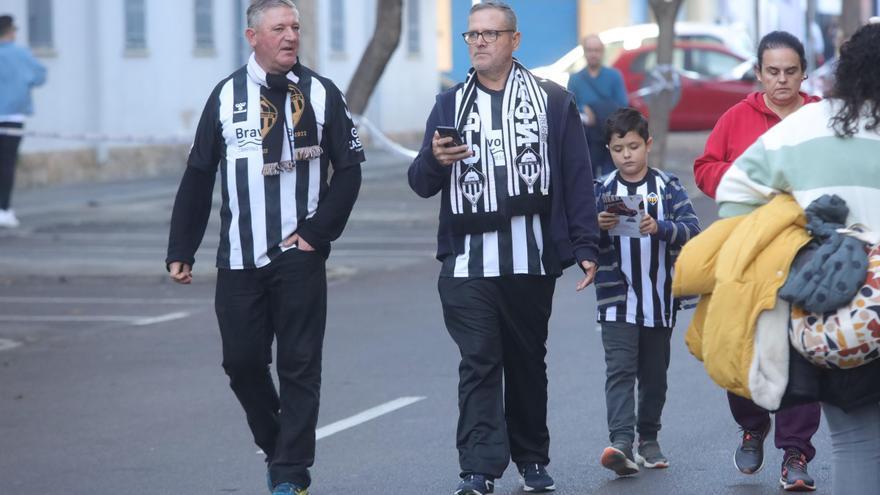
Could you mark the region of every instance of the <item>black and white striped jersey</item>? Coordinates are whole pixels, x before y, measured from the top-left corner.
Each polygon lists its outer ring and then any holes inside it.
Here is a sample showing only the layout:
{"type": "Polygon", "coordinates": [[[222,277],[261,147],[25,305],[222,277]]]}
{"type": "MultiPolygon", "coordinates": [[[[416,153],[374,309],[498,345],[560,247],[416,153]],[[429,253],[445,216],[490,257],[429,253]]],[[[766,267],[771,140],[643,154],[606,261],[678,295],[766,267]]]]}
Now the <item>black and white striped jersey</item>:
{"type": "MultiPolygon", "coordinates": [[[[444,258],[440,275],[444,277],[493,277],[518,274],[543,275],[559,275],[563,271],[552,242],[549,226],[549,217],[539,214],[524,216],[513,216],[510,220],[510,229],[484,233],[456,236],[455,241],[458,255],[450,254],[444,258]]],[[[501,142],[503,91],[492,91],[478,84],[476,104],[484,130],[490,143],[494,141],[501,142]]]]}
{"type": "MultiPolygon", "coordinates": [[[[221,227],[217,261],[217,268],[240,269],[264,267],[287,248],[280,247],[280,242],[296,231],[299,225],[316,214],[319,204],[327,192],[330,163],[336,169],[359,165],[364,159],[363,149],[341,93],[332,82],[297,64],[288,76],[300,89],[314,109],[319,146],[324,150],[320,157],[309,160],[298,160],[292,172],[263,176],[262,137],[266,121],[260,105],[260,81],[243,67],[218,84],[205,106],[187,165],[213,173],[219,168],[222,186],[221,227]]],[[[281,160],[291,160],[292,146],[284,146],[281,160]]],[[[294,135],[298,130],[291,124],[294,135]]]]}
{"type": "MultiPolygon", "coordinates": [[[[673,263],[668,244],[659,236],[654,235],[645,237],[631,237],[611,236],[611,242],[627,286],[626,299],[618,303],[598,310],[597,321],[625,322],[648,327],[673,327],[675,322],[674,302],[671,289],[673,273],[673,263]]],[[[646,212],[659,222],[672,219],[672,212],[664,211],[664,203],[661,199],[664,195],[666,184],[661,176],[653,169],[649,169],[645,178],[636,183],[627,182],[615,173],[616,179],[606,182],[606,193],[615,196],[640,195],[645,199],[646,212]]]]}

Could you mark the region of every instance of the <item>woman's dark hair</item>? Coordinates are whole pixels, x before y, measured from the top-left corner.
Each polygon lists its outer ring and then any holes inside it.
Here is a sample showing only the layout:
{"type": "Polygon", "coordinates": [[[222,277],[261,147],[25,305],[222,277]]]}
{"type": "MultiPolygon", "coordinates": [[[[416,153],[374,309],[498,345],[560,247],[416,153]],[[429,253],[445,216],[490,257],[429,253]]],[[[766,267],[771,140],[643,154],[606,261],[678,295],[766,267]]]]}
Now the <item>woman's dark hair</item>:
{"type": "Polygon", "coordinates": [[[792,34],[785,31],[773,31],[764,36],[760,41],[757,52],[757,66],[759,70],[762,69],[763,57],[764,52],[768,49],[784,48],[788,48],[796,52],[799,57],[802,71],[806,71],[806,60],[804,47],[800,40],[792,34]]]}
{"type": "Polygon", "coordinates": [[[624,107],[619,109],[612,113],[606,121],[605,128],[605,144],[608,145],[615,134],[620,138],[624,137],[629,131],[634,131],[647,142],[649,135],[649,127],[647,119],[636,109],[628,107],[624,107]]]}
{"type": "Polygon", "coordinates": [[[872,131],[880,131],[880,24],[869,24],[856,31],[850,39],[841,46],[839,60],[836,65],[834,86],[831,92],[831,97],[840,101],[841,106],[831,120],[831,125],[838,137],[851,137],[859,131],[860,119],[864,112],[868,113],[865,128],[872,131]]]}

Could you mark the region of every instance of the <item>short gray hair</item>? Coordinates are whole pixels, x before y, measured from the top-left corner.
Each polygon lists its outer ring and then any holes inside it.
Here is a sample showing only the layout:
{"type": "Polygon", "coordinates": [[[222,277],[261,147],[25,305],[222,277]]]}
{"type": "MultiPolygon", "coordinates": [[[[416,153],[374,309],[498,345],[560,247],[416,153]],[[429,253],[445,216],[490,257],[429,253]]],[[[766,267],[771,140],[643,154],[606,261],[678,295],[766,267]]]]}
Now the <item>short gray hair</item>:
{"type": "Polygon", "coordinates": [[[252,29],[258,26],[262,18],[263,13],[267,10],[277,7],[287,7],[293,9],[298,19],[299,17],[299,12],[292,0],[252,0],[246,12],[247,18],[247,26],[252,29]]]}
{"type": "Polygon", "coordinates": [[[487,9],[495,9],[500,11],[504,14],[509,29],[516,31],[517,29],[517,16],[511,7],[503,1],[491,0],[487,0],[480,3],[474,4],[470,10],[469,16],[479,11],[487,9]]]}

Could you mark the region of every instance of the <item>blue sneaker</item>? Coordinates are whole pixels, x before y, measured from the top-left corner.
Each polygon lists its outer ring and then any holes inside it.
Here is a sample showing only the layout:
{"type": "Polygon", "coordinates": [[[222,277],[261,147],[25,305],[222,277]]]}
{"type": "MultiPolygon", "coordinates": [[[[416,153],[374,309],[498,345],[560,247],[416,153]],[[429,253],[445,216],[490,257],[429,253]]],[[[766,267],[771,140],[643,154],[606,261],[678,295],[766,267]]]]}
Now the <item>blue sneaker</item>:
{"type": "Polygon", "coordinates": [[[494,479],[486,477],[485,475],[477,474],[468,474],[462,479],[453,495],[485,495],[494,493],[494,479]]]}
{"type": "Polygon", "coordinates": [[[292,483],[284,482],[286,483],[281,483],[275,486],[272,492],[272,495],[308,495],[308,488],[302,488],[292,483]]]}
{"type": "Polygon", "coordinates": [[[531,463],[518,465],[519,472],[522,479],[524,492],[546,492],[555,490],[555,485],[554,481],[547,471],[545,466],[537,463],[531,463]]]}

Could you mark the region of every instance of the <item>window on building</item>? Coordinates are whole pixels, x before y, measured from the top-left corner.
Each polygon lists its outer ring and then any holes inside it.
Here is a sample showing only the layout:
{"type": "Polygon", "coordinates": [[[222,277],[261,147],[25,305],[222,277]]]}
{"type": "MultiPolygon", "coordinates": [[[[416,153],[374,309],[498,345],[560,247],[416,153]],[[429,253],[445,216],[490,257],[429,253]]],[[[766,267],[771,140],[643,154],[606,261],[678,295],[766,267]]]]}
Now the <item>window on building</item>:
{"type": "Polygon", "coordinates": [[[196,50],[209,51],[214,49],[213,20],[213,0],[195,0],[195,46],[196,50]]]}
{"type": "Polygon", "coordinates": [[[34,49],[52,49],[54,45],[53,41],[52,24],[52,4],[51,0],[29,0],[27,5],[28,39],[29,46],[34,49]]]}
{"type": "Polygon", "coordinates": [[[125,46],[127,50],[144,50],[147,48],[146,41],[146,19],[145,0],[125,0],[125,46]]]}
{"type": "Polygon", "coordinates": [[[416,55],[421,52],[420,23],[420,0],[407,0],[406,25],[406,30],[407,50],[409,54],[416,55]]]}
{"type": "Polygon", "coordinates": [[[345,11],[344,0],[331,0],[330,5],[330,46],[331,52],[338,54],[344,53],[346,49],[345,11]]]}

